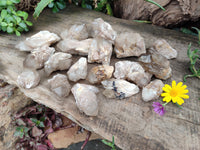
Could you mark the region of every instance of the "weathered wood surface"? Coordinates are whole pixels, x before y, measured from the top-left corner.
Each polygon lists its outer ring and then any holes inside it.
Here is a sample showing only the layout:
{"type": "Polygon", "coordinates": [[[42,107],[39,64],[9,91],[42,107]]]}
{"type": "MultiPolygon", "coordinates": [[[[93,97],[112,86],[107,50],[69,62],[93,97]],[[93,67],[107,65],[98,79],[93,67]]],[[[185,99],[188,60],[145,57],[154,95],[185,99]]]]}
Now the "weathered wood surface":
{"type": "MultiPolygon", "coordinates": [[[[197,99],[200,97],[200,80],[196,78],[192,78],[187,80],[186,84],[188,85],[190,99],[185,101],[183,105],[183,109],[180,109],[171,103],[166,106],[167,112],[162,118],[152,111],[152,102],[146,103],[141,100],[141,93],[128,99],[122,100],[107,99],[100,93],[98,97],[100,109],[98,117],[88,117],[80,113],[75,105],[75,101],[72,95],[64,99],[59,98],[48,89],[45,83],[46,79],[43,79],[41,83],[38,87],[29,90],[21,89],[26,96],[30,97],[37,102],[45,105],[65,115],[86,128],[97,133],[106,138],[111,140],[113,134],[114,135],[116,144],[120,147],[126,150],[132,150],[136,149],[145,150],[154,150],[158,149],[162,150],[166,149],[181,150],[200,150],[200,100],[197,99]]],[[[76,23],[89,23],[96,18],[101,17],[106,21],[110,23],[117,32],[130,31],[134,31],[140,33],[145,39],[147,47],[151,45],[157,38],[165,38],[172,46],[178,50],[178,58],[170,61],[173,72],[173,77],[164,82],[170,84],[172,80],[182,81],[184,74],[188,74],[189,59],[187,57],[186,53],[189,42],[192,42],[195,47],[196,38],[173,31],[150,25],[133,23],[133,22],[115,18],[96,12],[72,7],[70,7],[59,13],[53,14],[49,11],[44,12],[35,23],[30,32],[20,37],[16,37],[12,35],[1,34],[0,39],[0,74],[2,78],[6,79],[9,83],[17,85],[16,81],[18,74],[23,71],[22,63],[27,53],[21,52],[14,48],[15,44],[29,36],[41,30],[47,30],[59,34],[66,28],[76,23]]],[[[111,62],[112,66],[114,61],[111,62]]]]}

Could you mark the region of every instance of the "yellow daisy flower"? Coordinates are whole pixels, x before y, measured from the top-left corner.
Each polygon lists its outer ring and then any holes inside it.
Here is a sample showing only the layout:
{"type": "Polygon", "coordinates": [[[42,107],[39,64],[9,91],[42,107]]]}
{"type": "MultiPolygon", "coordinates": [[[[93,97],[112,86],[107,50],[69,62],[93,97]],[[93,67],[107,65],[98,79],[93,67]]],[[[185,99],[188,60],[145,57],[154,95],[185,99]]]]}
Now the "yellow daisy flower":
{"type": "Polygon", "coordinates": [[[172,82],[172,86],[171,86],[167,84],[164,84],[166,85],[162,88],[164,92],[161,95],[163,98],[164,96],[163,101],[166,101],[167,103],[171,101],[171,99],[173,103],[177,103],[178,105],[182,105],[184,102],[183,98],[184,99],[188,99],[189,97],[189,96],[185,94],[189,92],[186,88],[188,87],[185,84],[184,86],[182,82],[179,82],[176,86],[176,81],[173,80],[172,82]]]}

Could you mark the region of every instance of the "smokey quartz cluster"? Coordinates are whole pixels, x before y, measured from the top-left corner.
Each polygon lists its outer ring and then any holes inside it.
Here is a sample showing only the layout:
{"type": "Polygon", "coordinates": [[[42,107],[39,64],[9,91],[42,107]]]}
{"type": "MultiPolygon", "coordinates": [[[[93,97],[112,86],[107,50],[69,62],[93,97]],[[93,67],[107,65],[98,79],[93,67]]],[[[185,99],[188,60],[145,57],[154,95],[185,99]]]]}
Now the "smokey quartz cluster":
{"type": "Polygon", "coordinates": [[[99,111],[99,103],[98,96],[101,91],[104,96],[109,99],[125,99],[141,92],[142,94],[142,99],[146,102],[159,98],[162,91],[163,84],[162,80],[166,80],[172,76],[172,70],[168,59],[177,58],[177,51],[169,45],[165,39],[159,39],[153,43],[152,47],[146,49],[144,39],[139,33],[131,32],[121,32],[117,33],[110,24],[100,18],[96,18],[91,24],[76,24],[65,30],[59,36],[48,31],[41,31],[19,43],[16,47],[21,51],[29,52],[23,63],[24,70],[18,77],[17,81],[20,87],[28,89],[37,87],[43,78],[47,78],[46,83],[50,90],[59,97],[66,99],[71,92],[75,99],[76,104],[79,110],[89,116],[97,116],[99,111]],[[152,76],[159,78],[151,81],[152,76]],[[98,90],[102,87],[104,90],[98,90]],[[129,56],[129,60],[125,59],[129,56]],[[111,61],[115,59],[115,63],[111,61]],[[130,59],[131,56],[135,59],[130,59]],[[58,43],[53,47],[52,45],[58,43]],[[42,74],[38,72],[44,72],[42,74]]]}

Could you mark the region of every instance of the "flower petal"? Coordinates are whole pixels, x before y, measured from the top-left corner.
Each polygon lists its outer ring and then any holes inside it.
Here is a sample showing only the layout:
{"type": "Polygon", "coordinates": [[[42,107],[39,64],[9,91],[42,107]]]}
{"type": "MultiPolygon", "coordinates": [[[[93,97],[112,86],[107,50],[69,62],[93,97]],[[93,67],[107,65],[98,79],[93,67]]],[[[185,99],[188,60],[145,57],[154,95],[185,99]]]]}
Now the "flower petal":
{"type": "Polygon", "coordinates": [[[176,86],[176,81],[174,79],[172,82],[172,88],[175,88],[176,86]]]}
{"type": "Polygon", "coordinates": [[[186,86],[188,85],[184,85],[180,88],[183,90],[188,87],[186,86]]]}
{"type": "Polygon", "coordinates": [[[178,105],[181,105],[185,102],[184,101],[182,98],[178,97],[177,100],[178,105]]]}
{"type": "Polygon", "coordinates": [[[181,95],[180,97],[185,99],[189,99],[189,96],[187,95],[181,95]]]}
{"type": "Polygon", "coordinates": [[[177,85],[177,88],[180,88],[183,84],[183,82],[179,82],[177,85]]]}
{"type": "Polygon", "coordinates": [[[177,102],[178,97],[172,97],[172,102],[175,103],[177,102]]]}
{"type": "Polygon", "coordinates": [[[163,101],[166,101],[168,104],[171,100],[171,96],[165,96],[167,97],[163,98],[163,101]]]}
{"type": "Polygon", "coordinates": [[[163,97],[170,96],[170,94],[168,93],[161,93],[162,98],[163,97]]]}
{"type": "Polygon", "coordinates": [[[162,89],[164,90],[162,91],[169,92],[170,92],[171,88],[172,89],[170,85],[166,84],[165,85],[162,89]]]}

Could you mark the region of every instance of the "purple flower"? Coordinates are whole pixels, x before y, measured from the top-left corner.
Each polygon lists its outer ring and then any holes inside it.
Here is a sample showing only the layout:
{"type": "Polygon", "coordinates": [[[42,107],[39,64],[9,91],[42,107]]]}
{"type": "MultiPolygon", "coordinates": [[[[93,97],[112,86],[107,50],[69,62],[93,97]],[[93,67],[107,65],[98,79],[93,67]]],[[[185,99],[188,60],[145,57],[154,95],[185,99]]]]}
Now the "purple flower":
{"type": "Polygon", "coordinates": [[[163,105],[158,102],[153,102],[153,105],[152,106],[154,107],[154,111],[160,115],[161,116],[163,116],[165,114],[166,110],[165,110],[163,105]]]}

